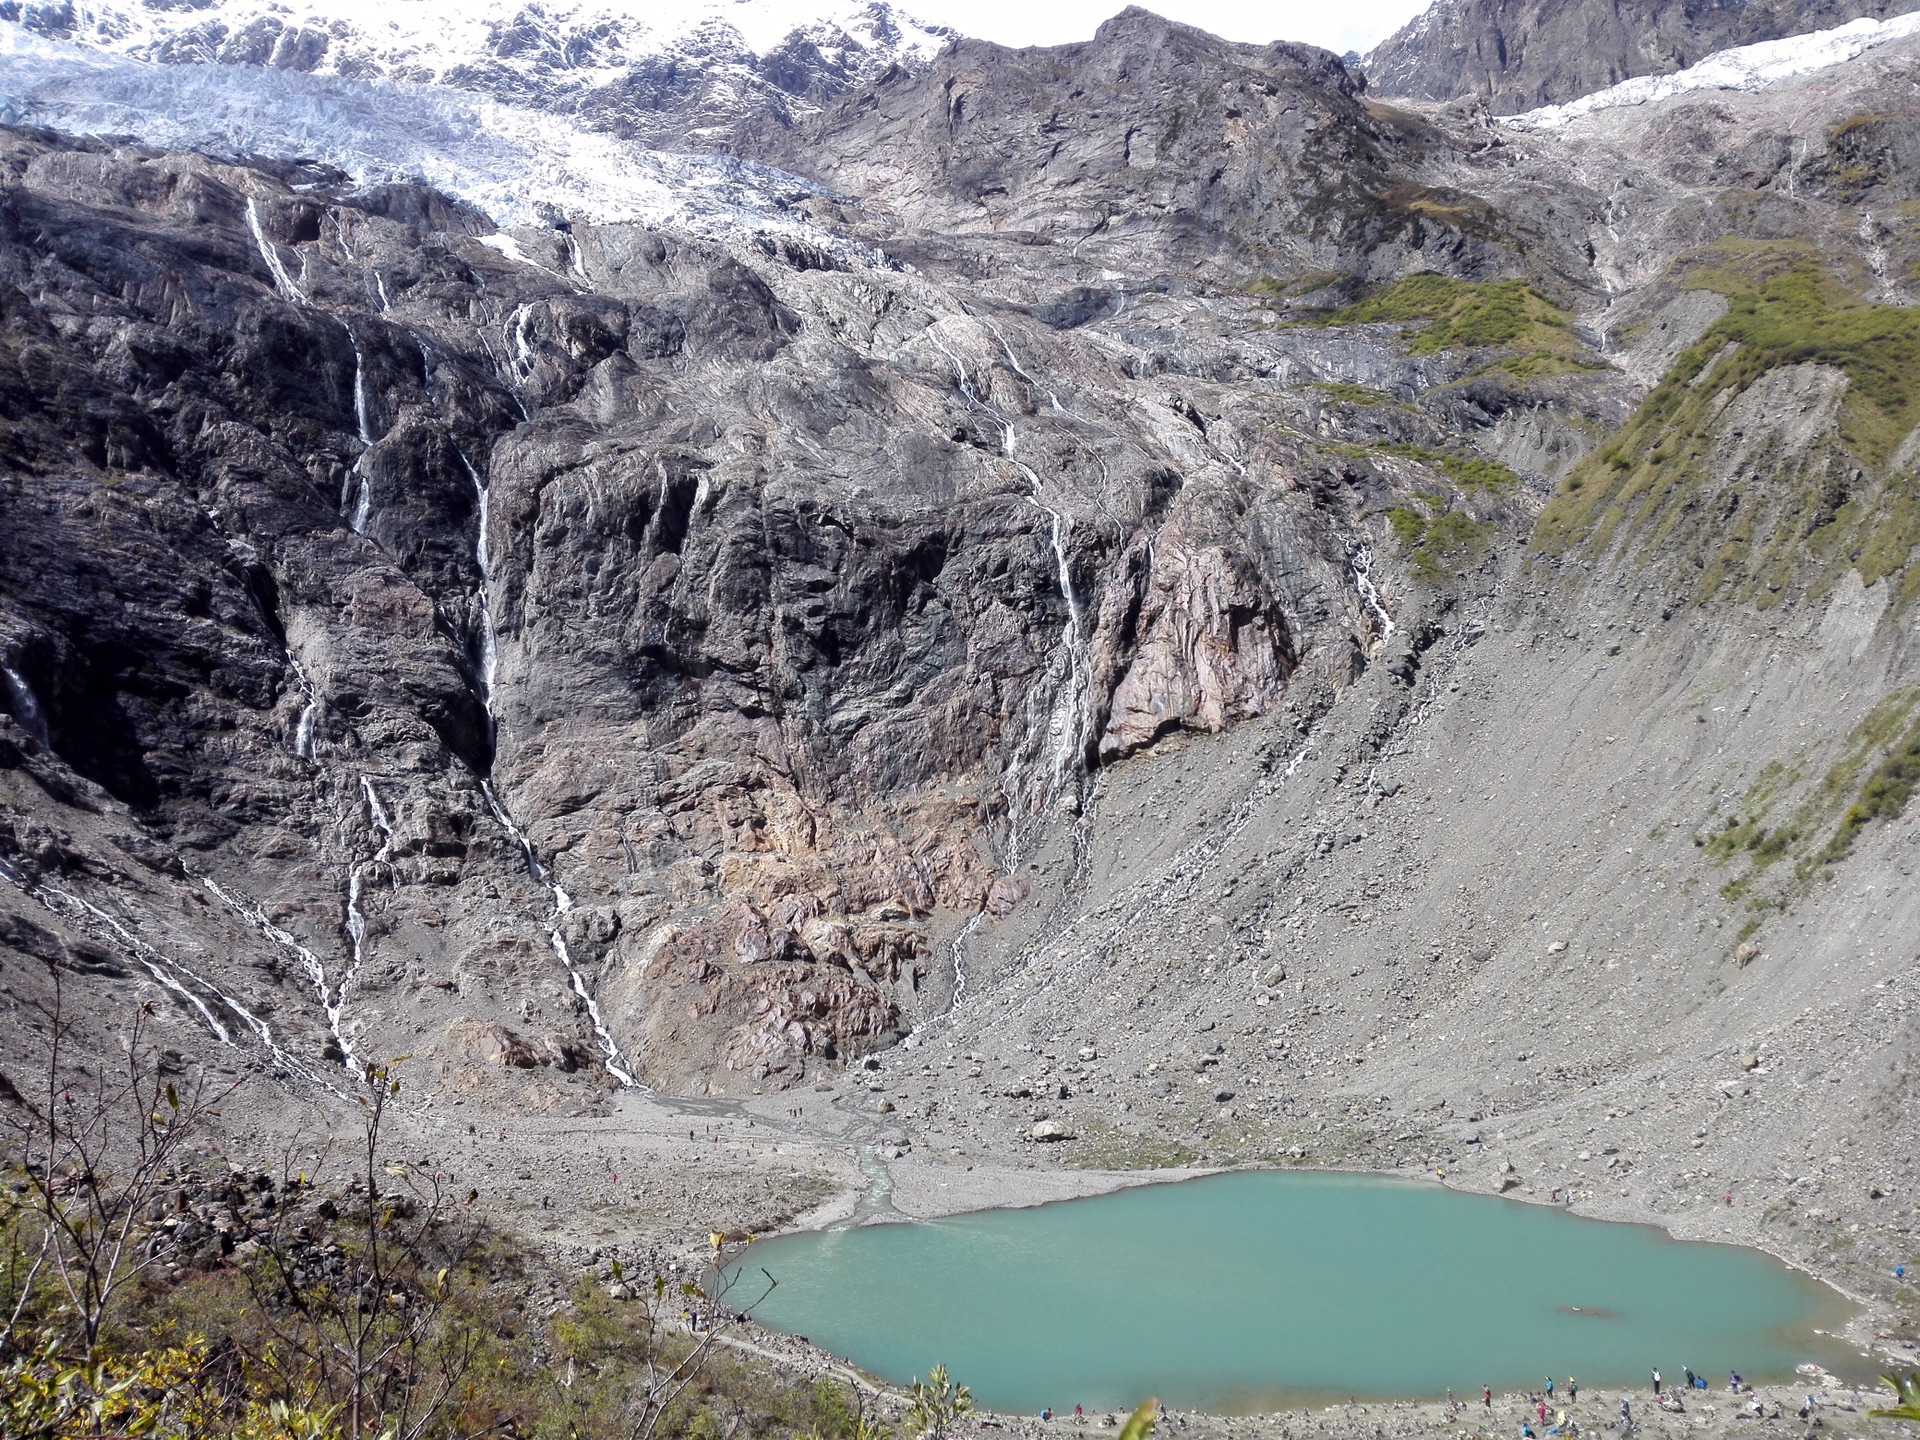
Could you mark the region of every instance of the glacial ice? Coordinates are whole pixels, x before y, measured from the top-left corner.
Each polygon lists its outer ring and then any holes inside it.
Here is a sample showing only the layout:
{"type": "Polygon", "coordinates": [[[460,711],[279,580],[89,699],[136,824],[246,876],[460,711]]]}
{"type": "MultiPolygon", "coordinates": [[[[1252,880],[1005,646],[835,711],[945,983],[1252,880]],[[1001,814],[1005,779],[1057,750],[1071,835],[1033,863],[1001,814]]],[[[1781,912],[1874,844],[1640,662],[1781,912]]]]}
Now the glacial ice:
{"type": "Polygon", "coordinates": [[[15,24],[0,22],[0,123],[37,126],[86,135],[127,136],[156,147],[195,150],[225,157],[267,156],[333,165],[362,185],[412,179],[475,205],[502,225],[542,225],[561,217],[603,223],[634,221],[720,238],[765,232],[790,233],[851,261],[886,265],[878,252],[820,229],[791,207],[823,192],[810,182],[752,161],[654,151],[557,117],[444,86],[362,81],[254,66],[153,64],[39,36],[15,24]]]}
{"type": "Polygon", "coordinates": [[[525,77],[565,75],[582,89],[623,78],[637,62],[681,58],[711,67],[770,53],[795,34],[825,50],[838,38],[904,60],[930,60],[951,37],[947,31],[923,25],[881,0],[651,0],[642,8],[626,0],[318,0],[108,0],[27,0],[16,8],[28,31],[141,60],[209,63],[238,45],[274,68],[314,69],[316,73],[418,80],[454,85],[477,70],[517,72],[525,77]],[[307,40],[325,43],[317,62],[298,53],[307,40]],[[246,37],[263,31],[270,48],[247,47],[246,37]]]}
{"type": "Polygon", "coordinates": [[[1845,62],[1879,46],[1920,34],[1920,11],[1881,21],[1859,19],[1831,29],[1725,50],[1709,56],[1689,68],[1668,75],[1638,77],[1565,103],[1501,118],[1501,123],[1518,130],[1556,129],[1599,110],[1653,103],[1683,93],[1700,90],[1756,91],[1845,62]]]}

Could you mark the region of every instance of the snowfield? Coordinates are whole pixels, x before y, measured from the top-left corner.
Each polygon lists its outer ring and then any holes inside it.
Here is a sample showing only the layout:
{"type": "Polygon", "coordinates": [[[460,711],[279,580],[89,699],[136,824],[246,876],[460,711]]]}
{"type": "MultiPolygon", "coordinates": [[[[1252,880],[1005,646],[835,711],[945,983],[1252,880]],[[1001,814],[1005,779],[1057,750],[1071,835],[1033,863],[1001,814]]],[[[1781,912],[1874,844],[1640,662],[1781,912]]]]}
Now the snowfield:
{"type": "Polygon", "coordinates": [[[1920,34],[1920,11],[1881,21],[1862,19],[1834,28],[1718,52],[1681,71],[1665,75],[1638,77],[1565,103],[1501,118],[1499,122],[1517,130],[1556,129],[1595,111],[1657,102],[1685,92],[1704,90],[1755,91],[1848,61],[1878,46],[1920,34]]]}
{"type": "Polygon", "coordinates": [[[315,161],[336,167],[362,183],[416,179],[474,205],[503,225],[544,224],[563,217],[606,223],[628,220],[718,237],[764,232],[788,233],[851,261],[887,264],[877,252],[825,231],[791,209],[821,188],[784,172],[738,159],[665,153],[580,127],[562,118],[441,86],[350,79],[253,66],[154,64],[34,35],[18,25],[0,22],[0,123],[39,126],[70,133],[131,137],[156,147],[202,151],[229,158],[256,156],[315,161]]]}

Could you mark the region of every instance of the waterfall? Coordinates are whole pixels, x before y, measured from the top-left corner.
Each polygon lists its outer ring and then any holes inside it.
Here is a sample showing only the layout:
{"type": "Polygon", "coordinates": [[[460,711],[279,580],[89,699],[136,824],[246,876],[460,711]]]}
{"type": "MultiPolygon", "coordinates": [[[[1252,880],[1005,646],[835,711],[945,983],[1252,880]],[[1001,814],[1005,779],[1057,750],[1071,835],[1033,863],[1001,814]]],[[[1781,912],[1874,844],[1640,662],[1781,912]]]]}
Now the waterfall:
{"type": "MultiPolygon", "coordinates": [[[[1054,742],[1053,792],[1064,786],[1081,763],[1086,727],[1087,694],[1091,683],[1091,665],[1084,613],[1073,583],[1067,541],[1070,529],[1069,517],[1045,501],[1038,475],[1024,463],[1012,461],[1030,482],[1029,502],[1049,517],[1050,537],[1056,563],[1057,582],[1068,604],[1068,620],[1062,637],[1068,668],[1066,687],[1056,699],[1049,726],[1054,742]]],[[[1007,453],[1011,460],[1011,431],[1009,427],[1007,453]]]]}
{"type": "Polygon", "coordinates": [[[489,782],[482,781],[481,789],[495,819],[520,848],[530,876],[547,889],[554,904],[547,922],[547,931],[554,953],[570,977],[572,989],[582,1002],[604,1051],[604,1068],[624,1088],[638,1088],[639,1082],[626,1063],[619,1046],[606,1025],[596,1001],[574,961],[563,935],[563,920],[573,907],[571,896],[553,880],[538,858],[530,839],[505,810],[489,782]]]}
{"type": "Polygon", "coordinates": [[[316,754],[315,734],[321,700],[318,690],[296,656],[288,649],[286,657],[295,674],[305,701],[296,723],[291,743],[291,751],[296,757],[315,764],[316,754]]]}
{"type": "Polygon", "coordinates": [[[570,274],[584,287],[591,290],[592,284],[591,278],[585,267],[583,255],[577,239],[571,230],[563,232],[568,256],[570,274]]]}
{"type": "Polygon", "coordinates": [[[1385,607],[1371,577],[1372,549],[1364,542],[1347,542],[1347,559],[1357,589],[1368,608],[1380,623],[1382,640],[1389,638],[1396,632],[1396,627],[1385,607]]]}
{"type": "Polygon", "coordinates": [[[237,998],[194,969],[159,952],[108,911],[81,896],[49,885],[31,886],[10,867],[0,866],[0,872],[49,912],[84,928],[89,919],[101,926],[121,949],[135,958],[153,980],[186,1004],[221,1045],[239,1049],[232,1031],[221,1021],[203,994],[238,1019],[279,1068],[316,1084],[325,1083],[278,1044],[268,1023],[237,998]]]}
{"type": "Polygon", "coordinates": [[[359,778],[372,826],[381,835],[381,844],[368,862],[350,862],[345,910],[345,927],[350,944],[351,960],[334,991],[332,1005],[336,1012],[344,1007],[347,992],[358,976],[366,954],[367,917],[362,903],[367,873],[372,866],[387,865],[390,882],[397,888],[398,880],[392,871],[391,856],[394,837],[389,817],[370,778],[363,773],[359,778]]]}
{"type": "Polygon", "coordinates": [[[344,990],[329,983],[323,964],[316,955],[288,932],[272,922],[258,904],[232,892],[211,877],[201,876],[202,885],[231,911],[245,920],[263,936],[294,956],[312,984],[325,1014],[329,1030],[341,1052],[345,1067],[358,1072],[359,1061],[343,1030],[344,990]]]}
{"type": "Polygon", "coordinates": [[[513,311],[504,328],[505,337],[512,348],[508,368],[515,386],[523,386],[531,379],[536,359],[527,334],[530,308],[522,304],[513,311]]]}
{"type": "Polygon", "coordinates": [[[474,656],[480,699],[487,712],[489,740],[493,739],[494,719],[491,709],[497,663],[497,638],[491,611],[490,582],[491,571],[489,539],[490,527],[490,508],[489,489],[462,447],[455,443],[454,450],[470,479],[476,496],[477,518],[475,556],[480,583],[480,604],[478,638],[478,653],[474,656]]]}
{"type": "MultiPolygon", "coordinates": [[[[581,1002],[603,1050],[605,1070],[623,1087],[636,1088],[640,1085],[606,1023],[596,999],[571,954],[564,935],[564,919],[573,907],[572,898],[551,876],[539,860],[530,838],[506,811],[488,780],[481,780],[481,791],[495,820],[521,850],[529,875],[547,889],[553,905],[545,926],[552,950],[568,975],[572,989],[581,1002]]],[[[497,638],[491,611],[490,512],[489,488],[461,446],[454,448],[474,487],[477,511],[475,557],[481,583],[480,598],[479,652],[476,657],[476,681],[487,716],[489,739],[493,738],[496,723],[492,708],[497,662],[497,638]]]]}
{"type": "MultiPolygon", "coordinates": [[[[953,369],[957,388],[968,408],[979,410],[1001,428],[1001,456],[1027,480],[1029,503],[1048,517],[1050,542],[1056,564],[1056,580],[1069,611],[1061,642],[1065,671],[1045,718],[1045,737],[1051,741],[1051,770],[1041,782],[1031,809],[1037,811],[1060,795],[1067,785],[1077,779],[1083,764],[1091,682],[1090,642],[1084,610],[1073,580],[1070,555],[1071,520],[1047,501],[1038,473],[1018,458],[1015,429],[1010,419],[983,401],[974,388],[963,364],[930,327],[923,333],[953,369]]],[[[1016,806],[1026,765],[1024,740],[1003,771],[1002,787],[1011,807],[1016,806]]],[[[1011,868],[1019,862],[1022,838],[1018,817],[1011,814],[1006,860],[1011,868]]],[[[1036,386],[997,330],[987,324],[1016,373],[1036,386]]],[[[1039,738],[1033,691],[1029,691],[1025,708],[1029,734],[1039,738]]]]}
{"type": "Polygon", "coordinates": [[[42,748],[51,748],[47,718],[36,694],[27,680],[11,663],[0,662],[0,675],[10,696],[12,715],[21,726],[42,748]]]}
{"type": "Polygon", "coordinates": [[[363,468],[368,453],[375,441],[371,417],[371,399],[367,379],[364,353],[357,334],[352,325],[342,321],[354,355],[353,402],[357,435],[363,448],[351,467],[343,484],[341,504],[344,509],[350,495],[355,498],[349,521],[350,527],[356,534],[365,535],[371,508],[371,489],[363,468]]]}
{"type": "Polygon", "coordinates": [[[948,361],[955,373],[957,387],[969,408],[984,408],[973,389],[968,375],[962,363],[933,332],[931,325],[925,333],[932,344],[948,361]]]}
{"type": "Polygon", "coordinates": [[[371,446],[374,442],[370,414],[370,398],[366,382],[364,354],[356,332],[351,325],[342,322],[347,332],[354,355],[355,367],[353,386],[353,400],[358,438],[364,446],[371,446]]]}
{"type": "Polygon", "coordinates": [[[277,247],[266,237],[260,216],[257,198],[249,198],[246,210],[248,227],[273,280],[276,291],[284,298],[295,304],[306,304],[306,298],[300,287],[291,276],[280,256],[277,247]]]}

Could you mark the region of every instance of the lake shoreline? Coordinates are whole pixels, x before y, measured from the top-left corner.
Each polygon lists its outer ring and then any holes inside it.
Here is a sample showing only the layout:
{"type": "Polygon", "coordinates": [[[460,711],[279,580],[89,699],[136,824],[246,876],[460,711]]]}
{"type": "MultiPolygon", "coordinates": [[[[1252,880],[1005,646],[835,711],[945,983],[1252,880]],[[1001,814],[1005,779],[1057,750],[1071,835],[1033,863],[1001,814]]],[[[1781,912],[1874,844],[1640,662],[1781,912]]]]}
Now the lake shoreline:
{"type": "MultiPolygon", "coordinates": [[[[1251,1406],[1216,1396],[1202,1401],[1206,1412],[1232,1419],[1328,1404],[1346,1392],[1356,1375],[1309,1393],[1281,1385],[1269,1410],[1253,1399],[1267,1385],[1264,1346],[1277,1343],[1294,1361],[1293,1374],[1320,1370],[1311,1355],[1322,1324],[1271,1302],[1276,1290],[1261,1274],[1273,1267],[1316,1293],[1321,1283],[1356,1287],[1324,1318],[1334,1375],[1355,1370],[1346,1360],[1368,1349],[1351,1331],[1359,1313],[1389,1295],[1401,1295],[1422,1314],[1437,1306],[1521,1364],[1487,1368],[1512,1386],[1533,1362],[1521,1359],[1533,1346],[1559,1354],[1593,1352],[1578,1373],[1613,1377],[1609,1390],[1639,1374],[1639,1346],[1656,1355],[1686,1350],[1707,1376],[1730,1363],[1773,1389],[1808,1384],[1795,1376],[1795,1366],[1812,1362],[1845,1383],[1871,1382],[1873,1367],[1844,1346],[1840,1310],[1852,1300],[1802,1270],[1754,1248],[1677,1243],[1663,1227],[1644,1225],[1589,1227],[1561,1207],[1476,1205],[1495,1198],[1437,1184],[1436,1178],[1333,1168],[1240,1167],[1170,1171],[1086,1172],[1073,1176],[1002,1166],[958,1167],[892,1158],[893,1199],[904,1218],[925,1219],[1006,1214],[1055,1207],[1062,1201],[1204,1179],[1225,1182],[1179,1200],[1086,1212],[1091,1229],[1056,1215],[1050,1221],[978,1226],[917,1238],[791,1250],[782,1244],[824,1229],[846,1230],[845,1198],[771,1240],[787,1260],[788,1303],[761,1315],[762,1321],[833,1336],[834,1354],[860,1356],[903,1378],[914,1358],[898,1351],[897,1335],[927,1333],[928,1344],[962,1376],[995,1374],[1003,1397],[1009,1383],[1033,1396],[1044,1394],[1051,1363],[1039,1369],[1016,1358],[1034,1353],[1030,1344],[982,1341],[1001,1326],[981,1320],[981,1289],[1008,1307],[1016,1333],[1028,1317],[1051,1313],[1055,1293],[1080,1296],[1072,1302],[1103,1316],[1132,1295],[1170,1323],[1174,1352],[1190,1351],[1217,1311],[1226,1335],[1259,1336],[1260,1341],[1216,1353],[1205,1341],[1207,1385],[1247,1391],[1251,1406]],[[957,1285],[940,1313],[948,1324],[932,1326],[919,1300],[888,1310],[878,1276],[893,1273],[926,1276],[929,1283],[957,1285]],[[1221,1291],[1217,1275],[1204,1296],[1176,1277],[1208,1274],[1216,1235],[1237,1237],[1249,1264],[1221,1291]],[[1116,1257],[1156,1255],[1147,1269],[1121,1261],[1115,1275],[1133,1277],[1103,1302],[1078,1295],[1103,1268],[1091,1254],[1110,1242],[1116,1257]],[[969,1258],[981,1244],[977,1263],[991,1265],[1004,1246],[1035,1255],[1042,1268],[1062,1262],[1065,1291],[1025,1262],[1005,1277],[990,1278],[969,1258]],[[1453,1280],[1424,1278],[1421,1256],[1449,1254],[1475,1257],[1456,1279],[1473,1281],[1465,1291],[1453,1280]],[[1167,1244],[1118,1239],[1107,1232],[1121,1215],[1150,1235],[1167,1235],[1167,1244]],[[872,1297],[852,1312],[798,1297],[842,1292],[872,1297]],[[1585,1331],[1592,1317],[1632,1317],[1630,1333],[1585,1331]],[[1327,1182],[1303,1187],[1235,1184],[1261,1174],[1327,1182]],[[1795,1338],[1785,1344],[1764,1337],[1774,1305],[1795,1338]],[[1344,1236],[1354,1225],[1389,1243],[1357,1249],[1344,1236]],[[1574,1330],[1545,1314],[1524,1318],[1557,1297],[1574,1330]],[[1343,1283],[1313,1267],[1316,1258],[1337,1255],[1343,1283]],[[1156,1273],[1162,1259],[1176,1282],[1168,1292],[1156,1273]],[[1751,1259],[1714,1258],[1734,1248],[1751,1259]],[[1433,1189],[1432,1206],[1412,1194],[1433,1189]],[[1420,1298],[1436,1282],[1443,1288],[1420,1298]],[[1186,1314],[1198,1302],[1204,1313],[1186,1314]]],[[[1436,1396],[1441,1378],[1482,1367],[1418,1338],[1425,1332],[1396,1316],[1381,1330],[1382,1380],[1397,1370],[1429,1371],[1436,1396]]],[[[1375,1406],[1431,1403],[1424,1380],[1404,1389],[1363,1395],[1354,1401],[1375,1406]]],[[[1143,1355],[1110,1351],[1101,1345],[1095,1370],[1145,1373],[1154,1363],[1143,1355]]],[[[1050,1318],[1044,1333],[1063,1336],[1084,1331],[1063,1312],[1050,1318]]],[[[1159,1357],[1169,1375],[1189,1373],[1175,1352],[1159,1357]]],[[[1078,1373],[1071,1344],[1060,1352],[1061,1375],[1078,1373]]],[[[1565,1363],[1542,1358],[1541,1369],[1565,1363]]]]}

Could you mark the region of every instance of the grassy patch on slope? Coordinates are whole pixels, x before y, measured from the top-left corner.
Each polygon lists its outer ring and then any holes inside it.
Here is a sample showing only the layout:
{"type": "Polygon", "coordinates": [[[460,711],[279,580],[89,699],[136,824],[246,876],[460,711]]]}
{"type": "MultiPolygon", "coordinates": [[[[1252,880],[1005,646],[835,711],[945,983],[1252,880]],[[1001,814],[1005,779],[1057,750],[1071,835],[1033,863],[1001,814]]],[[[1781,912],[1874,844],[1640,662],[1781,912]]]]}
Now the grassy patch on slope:
{"type": "Polygon", "coordinates": [[[1920,787],[1920,686],[1908,686],[1888,694],[1852,729],[1817,782],[1802,789],[1812,759],[1809,753],[1765,767],[1735,813],[1726,816],[1717,830],[1694,837],[1713,864],[1724,866],[1745,859],[1746,869],[1720,887],[1727,900],[1746,899],[1757,914],[1784,908],[1801,896],[1823,867],[1845,858],[1864,831],[1875,822],[1897,820],[1920,787]],[[1772,864],[1790,855],[1796,860],[1790,876],[1765,895],[1758,890],[1772,864]],[[1802,797],[1785,820],[1770,824],[1781,801],[1798,790],[1802,797]]]}
{"type": "Polygon", "coordinates": [[[1398,323],[1419,325],[1407,346],[1412,354],[1430,354],[1453,348],[1507,347],[1525,350],[1563,351],[1573,345],[1568,314],[1537,293],[1526,281],[1517,279],[1470,283],[1430,272],[1407,277],[1351,305],[1313,320],[1315,324],[1398,323]]]}
{"type": "MultiPolygon", "coordinates": [[[[1920,312],[1862,301],[1848,293],[1805,246],[1786,242],[1723,242],[1689,263],[1687,283],[1727,295],[1729,311],[1678,359],[1619,435],[1573,469],[1539,520],[1533,543],[1550,553],[1634,545],[1653,560],[1664,556],[1691,577],[1699,600],[1725,590],[1765,606],[1810,566],[1855,567],[1868,585],[1904,569],[1920,541],[1920,485],[1910,464],[1891,465],[1903,439],[1920,423],[1920,312]],[[1784,457],[1763,486],[1731,486],[1714,468],[1720,417],[1733,400],[1770,372],[1800,363],[1832,367],[1847,379],[1835,430],[1799,455],[1784,457]]],[[[1812,581],[1816,593],[1832,580],[1832,572],[1812,581]]]]}

